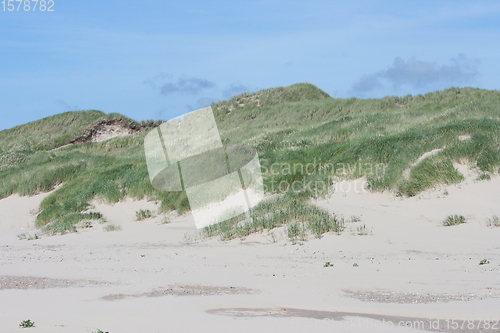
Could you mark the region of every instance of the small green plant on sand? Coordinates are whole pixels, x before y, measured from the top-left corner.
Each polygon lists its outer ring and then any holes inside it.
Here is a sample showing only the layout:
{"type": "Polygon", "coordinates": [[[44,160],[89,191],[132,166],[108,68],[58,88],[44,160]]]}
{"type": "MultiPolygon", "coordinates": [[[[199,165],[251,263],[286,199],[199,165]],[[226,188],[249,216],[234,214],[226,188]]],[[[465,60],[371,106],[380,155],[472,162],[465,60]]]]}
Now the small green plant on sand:
{"type": "Polygon", "coordinates": [[[136,219],[139,221],[152,217],[153,214],[152,213],[150,210],[142,210],[142,209],[136,212],[136,219]]]}
{"type": "Polygon", "coordinates": [[[354,262],[353,267],[359,267],[359,266],[356,262],[355,264],[354,262]]]}
{"type": "Polygon", "coordinates": [[[324,267],[333,267],[334,265],[329,262],[326,262],[324,265],[324,267]]]}
{"type": "Polygon", "coordinates": [[[301,225],[299,233],[299,237],[300,241],[304,241],[303,242],[307,241],[308,236],[306,227],[305,223],[301,223],[301,225]]]}
{"type": "Polygon", "coordinates": [[[479,265],[483,265],[491,263],[486,259],[484,259],[480,261],[479,265]]]}
{"type": "Polygon", "coordinates": [[[493,227],[500,227],[500,219],[497,215],[493,215],[491,218],[487,219],[488,226],[493,227]]]}
{"type": "Polygon", "coordinates": [[[367,235],[372,233],[372,231],[367,229],[366,225],[361,226],[357,227],[357,234],[360,235],[367,235]]]}
{"type": "Polygon", "coordinates": [[[32,235],[28,233],[24,233],[17,235],[17,236],[19,240],[25,240],[23,239],[30,240],[35,240],[40,238],[41,237],[37,234],[32,235]]]}
{"type": "Polygon", "coordinates": [[[362,219],[358,216],[353,215],[352,217],[351,215],[350,221],[353,222],[360,222],[361,220],[362,219]]]}
{"type": "Polygon", "coordinates": [[[443,222],[443,226],[449,226],[456,225],[464,223],[466,223],[466,220],[464,216],[460,215],[449,215],[443,222]]]}
{"type": "Polygon", "coordinates": [[[27,240],[36,240],[40,238],[38,234],[35,233],[34,235],[28,235],[27,240]]]}
{"type": "Polygon", "coordinates": [[[198,235],[194,234],[185,233],[181,242],[182,245],[189,245],[196,244],[197,240],[197,236],[198,235]]]}
{"type": "Polygon", "coordinates": [[[490,175],[486,173],[482,173],[482,174],[478,176],[477,180],[491,180],[491,176],[490,175]]]}
{"type": "Polygon", "coordinates": [[[91,333],[108,333],[110,332],[105,332],[99,329],[96,331],[91,333]]]}
{"type": "Polygon", "coordinates": [[[274,232],[272,231],[268,231],[268,235],[271,237],[270,242],[272,243],[276,243],[278,240],[274,232]]]}
{"type": "Polygon", "coordinates": [[[34,327],[34,321],[33,323],[30,319],[22,321],[19,325],[21,328],[29,328],[34,327]]]}
{"type": "Polygon", "coordinates": [[[111,225],[107,225],[102,229],[106,232],[115,231],[121,230],[121,226],[110,224],[111,225]]]}
{"type": "Polygon", "coordinates": [[[300,231],[300,227],[299,227],[298,223],[292,222],[294,223],[290,223],[287,228],[287,233],[289,238],[292,242],[296,241],[300,231]]]}

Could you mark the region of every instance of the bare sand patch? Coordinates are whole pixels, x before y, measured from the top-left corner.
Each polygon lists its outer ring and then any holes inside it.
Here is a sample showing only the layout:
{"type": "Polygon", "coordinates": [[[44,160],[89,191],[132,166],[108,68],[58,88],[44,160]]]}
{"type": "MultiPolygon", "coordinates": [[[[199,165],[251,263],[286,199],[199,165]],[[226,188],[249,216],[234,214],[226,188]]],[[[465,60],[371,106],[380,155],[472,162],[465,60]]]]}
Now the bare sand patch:
{"type": "Polygon", "coordinates": [[[490,290],[486,293],[466,293],[458,294],[436,293],[425,293],[427,292],[419,293],[406,292],[386,291],[355,291],[344,289],[343,291],[347,297],[358,299],[362,301],[385,303],[394,303],[403,304],[407,303],[414,304],[421,304],[436,303],[454,301],[463,301],[480,300],[493,297],[500,297],[498,290],[494,291],[490,290]]]}
{"type": "Polygon", "coordinates": [[[177,285],[164,288],[160,287],[156,288],[149,292],[136,294],[112,294],[102,297],[103,300],[117,300],[129,298],[148,297],[173,296],[218,296],[244,294],[254,294],[258,291],[243,287],[233,287],[197,285],[177,285]]]}
{"type": "Polygon", "coordinates": [[[458,137],[459,141],[466,141],[471,139],[472,137],[469,135],[461,135],[458,137]]]}
{"type": "MultiPolygon", "coordinates": [[[[336,324],[329,324],[329,321],[345,321],[353,317],[371,319],[384,323],[378,327],[389,329],[389,328],[398,327],[406,329],[414,329],[439,332],[455,332],[462,333],[469,332],[473,333],[486,332],[498,332],[499,325],[485,324],[478,320],[453,320],[457,327],[452,327],[451,320],[442,320],[438,318],[426,318],[406,316],[380,315],[382,314],[354,312],[325,311],[291,308],[222,308],[207,310],[209,314],[248,318],[255,317],[296,318],[306,318],[322,320],[324,326],[336,327],[341,329],[350,326],[355,330],[370,325],[362,321],[355,321],[351,322],[346,325],[341,323],[336,324]],[[468,328],[469,325],[475,328],[468,328]]],[[[377,327],[378,325],[371,324],[371,326],[377,327]]]]}
{"type": "Polygon", "coordinates": [[[89,280],[56,279],[50,278],[39,277],[29,276],[8,276],[4,275],[0,277],[0,290],[11,289],[43,289],[58,288],[79,287],[100,286],[109,285],[109,283],[99,281],[89,280]]]}
{"type": "Polygon", "coordinates": [[[79,144],[87,142],[101,142],[109,140],[116,137],[132,135],[136,133],[141,132],[148,129],[148,127],[144,125],[136,125],[125,119],[121,118],[111,118],[109,119],[103,119],[99,121],[80,135],[75,137],[71,140],[71,144],[79,144]]]}

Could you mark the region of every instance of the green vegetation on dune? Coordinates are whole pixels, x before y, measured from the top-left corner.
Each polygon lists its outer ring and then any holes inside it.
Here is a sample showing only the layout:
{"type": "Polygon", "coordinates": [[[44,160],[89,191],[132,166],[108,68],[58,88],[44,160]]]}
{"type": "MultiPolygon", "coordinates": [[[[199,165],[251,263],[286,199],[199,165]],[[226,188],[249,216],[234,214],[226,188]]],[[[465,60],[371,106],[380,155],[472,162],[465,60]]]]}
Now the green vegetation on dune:
{"type": "MultiPolygon", "coordinates": [[[[302,100],[257,108],[243,107],[229,112],[227,107],[236,103],[222,102],[213,105],[223,141],[237,143],[241,142],[253,145],[258,149],[265,174],[265,185],[271,193],[281,181],[289,184],[301,180],[315,184],[330,183],[332,171],[336,176],[339,167],[350,166],[347,174],[341,173],[342,178],[356,178],[366,175],[372,190],[395,190],[404,195],[414,195],[438,183],[449,184],[458,182],[462,179],[451,171],[453,161],[466,160],[484,172],[494,173],[500,162],[499,138],[500,92],[468,88],[452,88],[447,90],[424,95],[361,100],[324,98],[313,100],[302,100]],[[428,161],[411,172],[410,179],[403,178],[403,171],[425,153],[438,148],[445,148],[439,155],[441,160],[430,168],[428,161]],[[315,163],[318,168],[311,173],[283,172],[287,165],[315,163]],[[370,172],[367,168],[354,166],[374,165],[385,164],[384,173],[370,172]],[[279,174],[271,174],[272,165],[284,166],[279,174]],[[432,178],[422,183],[420,180],[431,176],[426,171],[426,164],[428,172],[432,169],[432,178]],[[459,141],[461,135],[472,136],[471,140],[459,141]],[[327,166],[328,171],[318,169],[327,166]]],[[[313,196],[319,189],[301,189],[305,197],[313,196]]],[[[239,100],[236,95],[231,100],[239,100]]]]}
{"type": "Polygon", "coordinates": [[[288,225],[288,235],[291,240],[295,240],[300,237],[302,241],[307,239],[307,233],[312,233],[315,237],[320,238],[322,234],[329,232],[341,232],[344,227],[344,220],[331,215],[326,211],[311,204],[304,202],[289,192],[289,195],[282,196],[278,196],[262,202],[250,210],[248,216],[242,215],[205,228],[204,233],[205,237],[211,237],[217,235],[223,240],[230,240],[238,237],[243,238],[253,233],[267,231],[280,227],[284,225],[288,225]]]}
{"type": "Polygon", "coordinates": [[[454,214],[456,215],[449,215],[443,222],[443,226],[450,226],[462,224],[467,222],[464,216],[454,214]]]}
{"type": "MultiPolygon", "coordinates": [[[[0,132],[0,138],[10,142],[10,145],[4,145],[1,149],[10,151],[0,154],[0,161],[4,161],[0,166],[0,199],[15,193],[22,195],[32,195],[53,190],[58,185],[64,184],[41,203],[40,210],[35,224],[50,233],[62,233],[75,230],[75,226],[80,222],[86,220],[98,220],[102,218],[100,213],[91,211],[91,200],[96,199],[111,203],[119,201],[127,196],[135,198],[147,197],[153,200],[161,200],[165,210],[174,209],[181,211],[189,209],[186,196],[182,193],[158,193],[150,185],[142,144],[146,132],[139,132],[134,135],[114,138],[104,142],[89,142],[77,145],[66,145],[73,139],[102,119],[121,118],[130,123],[135,122],[116,114],[107,115],[97,111],[64,113],[9,130],[0,132]],[[60,133],[65,133],[65,139],[56,145],[61,149],[53,149],[54,145],[49,145],[45,148],[31,144],[27,147],[21,145],[24,141],[34,143],[37,138],[44,137],[58,140],[60,133]],[[52,133],[50,129],[66,123],[71,130],[62,129],[52,133]],[[23,156],[17,162],[7,158],[14,155],[23,156]],[[33,130],[37,125],[49,132],[45,135],[40,128],[33,130]],[[17,152],[16,147],[23,147],[17,152]]],[[[145,125],[156,126],[157,123],[150,122],[145,125]]]]}
{"type": "Polygon", "coordinates": [[[161,122],[144,121],[139,123],[124,116],[116,113],[106,114],[100,111],[92,110],[87,111],[75,111],[62,113],[35,121],[6,130],[0,131],[0,168],[10,164],[19,164],[25,161],[26,156],[22,156],[22,154],[27,155],[33,152],[46,151],[62,147],[71,143],[72,139],[76,138],[97,123],[102,120],[118,118],[133,127],[138,127],[142,126],[146,128],[158,126],[161,122]],[[13,160],[9,164],[9,158],[13,160]]]}
{"type": "MultiPolygon", "coordinates": [[[[308,232],[316,234],[339,229],[335,221],[306,205],[302,200],[322,194],[337,179],[350,179],[366,176],[371,189],[376,191],[391,190],[403,195],[412,196],[437,184],[459,183],[463,178],[453,167],[453,162],[466,161],[483,172],[485,176],[496,173],[500,164],[500,92],[470,88],[454,88],[424,95],[373,99],[333,99],[312,84],[297,84],[292,86],[263,90],[253,94],[246,93],[211,105],[224,143],[246,143],[256,147],[260,157],[266,191],[270,193],[281,193],[280,184],[295,184],[293,199],[273,203],[273,208],[264,215],[262,208],[256,208],[254,222],[238,219],[227,221],[207,231],[227,238],[240,237],[252,232],[272,228],[295,220],[288,232],[292,235],[308,232]],[[420,156],[434,149],[443,149],[438,153],[413,166],[420,156]],[[304,170],[296,165],[312,166],[304,170]]],[[[99,142],[90,142],[74,145],[70,141],[104,119],[119,118],[140,125],[118,114],[107,115],[98,111],[80,111],[65,113],[0,132],[0,199],[15,193],[26,196],[49,191],[58,185],[62,185],[42,202],[36,224],[51,234],[73,231],[80,221],[101,219],[102,215],[92,210],[91,201],[95,199],[113,203],[126,197],[145,198],[161,202],[163,211],[176,210],[183,212],[190,209],[185,192],[158,192],[150,184],[143,148],[143,141],[147,131],[99,142]]],[[[147,129],[159,125],[152,122],[141,123],[147,129]]]]}
{"type": "Polygon", "coordinates": [[[91,110],[89,111],[81,111],[67,112],[32,122],[6,130],[0,132],[0,152],[19,152],[44,151],[59,147],[70,143],[71,139],[77,135],[83,133],[85,129],[89,127],[101,119],[109,116],[100,111],[91,110]]]}
{"type": "MultiPolygon", "coordinates": [[[[500,92],[470,88],[453,88],[444,91],[415,96],[397,97],[387,97],[380,99],[341,99],[327,98],[295,100],[278,104],[256,106],[250,103],[234,103],[230,101],[258,96],[259,92],[249,96],[245,94],[239,95],[226,102],[213,103],[212,107],[224,140],[236,143],[243,141],[258,144],[265,139],[266,134],[282,131],[289,132],[280,142],[274,142],[289,147],[305,138],[310,144],[325,143],[363,137],[395,134],[409,129],[422,128],[439,124],[443,125],[451,121],[489,117],[499,117],[500,92]],[[228,112],[230,105],[236,108],[228,112]]],[[[315,86],[307,85],[311,90],[315,86]]]]}
{"type": "Polygon", "coordinates": [[[409,180],[401,182],[399,186],[399,193],[403,195],[413,196],[426,189],[430,188],[436,184],[444,184],[448,185],[462,181],[464,178],[453,166],[452,162],[448,159],[443,159],[427,158],[411,170],[410,176],[409,180]]]}

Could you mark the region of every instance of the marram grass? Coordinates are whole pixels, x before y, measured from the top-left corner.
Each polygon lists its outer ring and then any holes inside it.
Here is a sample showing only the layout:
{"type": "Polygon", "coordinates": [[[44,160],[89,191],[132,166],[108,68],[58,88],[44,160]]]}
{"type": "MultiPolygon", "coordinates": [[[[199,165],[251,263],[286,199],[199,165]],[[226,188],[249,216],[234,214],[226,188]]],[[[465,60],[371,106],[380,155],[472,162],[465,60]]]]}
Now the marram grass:
{"type": "Polygon", "coordinates": [[[287,235],[291,240],[295,240],[300,237],[303,240],[307,239],[306,233],[308,232],[320,239],[324,233],[331,232],[340,233],[344,228],[344,220],[318,207],[303,201],[291,194],[289,195],[279,196],[263,201],[249,211],[248,215],[243,214],[234,218],[206,227],[203,233],[205,237],[210,237],[219,236],[221,240],[230,240],[236,238],[243,238],[251,234],[270,230],[287,225],[287,235]]]}
{"type": "MultiPolygon", "coordinates": [[[[226,221],[216,227],[223,238],[230,239],[291,222],[290,235],[298,240],[305,232],[316,236],[338,229],[333,221],[318,212],[311,213],[304,202],[309,198],[321,195],[321,190],[313,184],[329,184],[339,165],[384,164],[383,173],[372,174],[359,167],[339,176],[345,180],[366,176],[371,191],[393,191],[409,197],[438,184],[450,184],[460,182],[463,178],[453,167],[453,162],[466,161],[473,167],[488,175],[497,174],[500,163],[500,92],[468,88],[453,88],[423,95],[398,97],[391,96],[380,99],[333,99],[312,84],[298,84],[293,86],[262,90],[254,94],[245,93],[211,105],[224,143],[245,143],[257,147],[267,193],[284,194],[272,184],[299,182],[313,186],[297,186],[293,197],[299,204],[295,206],[274,202],[272,206],[263,203],[254,209],[252,220],[226,221]],[[287,165],[312,163],[316,165],[309,173],[294,170],[290,172],[273,172],[273,165],[287,165]],[[438,148],[443,149],[440,153],[411,167],[416,160],[425,153],[438,148]],[[409,177],[403,176],[403,171],[410,169],[409,177]],[[468,140],[459,140],[459,136],[468,136],[468,140]]],[[[55,190],[42,202],[36,224],[48,233],[61,233],[75,231],[79,222],[92,219],[91,204],[93,200],[114,203],[129,197],[161,202],[161,211],[177,210],[181,213],[191,209],[185,192],[159,192],[150,185],[143,148],[144,132],[103,142],[89,142],[78,145],[68,145],[72,138],[81,134],[100,120],[111,117],[124,117],[117,114],[107,115],[99,111],[92,110],[64,113],[0,132],[0,199],[14,194],[29,195],[55,190]]]]}

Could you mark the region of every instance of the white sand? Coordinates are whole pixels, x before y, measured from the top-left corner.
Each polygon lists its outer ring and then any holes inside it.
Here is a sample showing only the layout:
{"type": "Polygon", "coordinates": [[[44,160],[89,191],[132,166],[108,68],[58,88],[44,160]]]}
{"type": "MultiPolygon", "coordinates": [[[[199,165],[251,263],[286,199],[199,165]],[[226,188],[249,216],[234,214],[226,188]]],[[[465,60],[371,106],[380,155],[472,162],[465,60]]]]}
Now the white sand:
{"type": "Polygon", "coordinates": [[[441,190],[427,192],[418,197],[401,200],[388,194],[339,193],[326,200],[316,201],[318,205],[349,219],[351,215],[360,216],[361,222],[349,222],[341,235],[327,234],[320,240],[312,238],[303,244],[292,244],[279,228],[273,232],[278,241],[272,244],[272,236],[264,234],[224,243],[215,239],[192,242],[198,232],[191,215],[176,217],[168,224],[160,224],[161,217],[135,222],[135,210],[157,208],[152,202],[130,200],[111,206],[96,204],[96,209],[102,212],[111,224],[120,225],[123,230],[104,233],[100,224],[73,234],[18,241],[17,234],[24,233],[34,234],[32,210],[36,208],[45,195],[30,198],[13,196],[0,201],[0,332],[19,332],[18,323],[29,318],[36,324],[29,332],[92,332],[98,329],[112,333],[142,332],[417,332],[413,329],[380,327],[381,318],[397,323],[402,317],[444,319],[469,318],[500,319],[500,298],[490,297],[500,295],[500,228],[486,227],[486,218],[500,213],[500,177],[490,180],[476,183],[470,180],[458,186],[449,186],[447,195],[441,190]],[[463,214],[469,221],[465,224],[445,228],[439,224],[448,214],[463,214]],[[364,224],[373,235],[359,236],[356,229],[364,224]],[[344,321],[334,321],[327,318],[337,318],[340,311],[344,321]],[[490,264],[478,266],[481,259],[488,259],[490,264]],[[356,313],[381,316],[356,317],[356,313]],[[328,260],[334,267],[322,267],[328,260]],[[356,295],[373,301],[361,301],[356,295]]]}

